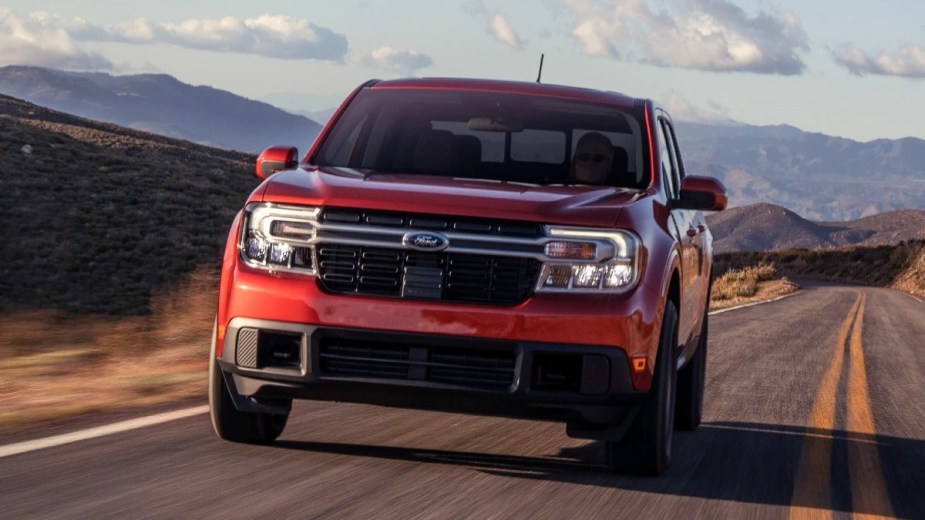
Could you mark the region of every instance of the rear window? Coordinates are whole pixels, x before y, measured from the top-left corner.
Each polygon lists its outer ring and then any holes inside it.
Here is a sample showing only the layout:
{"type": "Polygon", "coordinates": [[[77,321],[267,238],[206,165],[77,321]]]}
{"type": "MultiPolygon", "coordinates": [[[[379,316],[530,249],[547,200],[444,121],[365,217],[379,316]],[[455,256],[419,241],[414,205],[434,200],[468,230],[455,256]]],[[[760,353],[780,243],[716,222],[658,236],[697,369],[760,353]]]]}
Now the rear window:
{"type": "Polygon", "coordinates": [[[315,157],[315,164],[378,172],[450,176],[538,184],[595,184],[641,188],[649,183],[644,177],[644,142],[641,110],[537,96],[449,90],[430,91],[365,89],[358,94],[321,145],[315,157]],[[595,177],[577,173],[581,160],[600,170],[595,177]]]}

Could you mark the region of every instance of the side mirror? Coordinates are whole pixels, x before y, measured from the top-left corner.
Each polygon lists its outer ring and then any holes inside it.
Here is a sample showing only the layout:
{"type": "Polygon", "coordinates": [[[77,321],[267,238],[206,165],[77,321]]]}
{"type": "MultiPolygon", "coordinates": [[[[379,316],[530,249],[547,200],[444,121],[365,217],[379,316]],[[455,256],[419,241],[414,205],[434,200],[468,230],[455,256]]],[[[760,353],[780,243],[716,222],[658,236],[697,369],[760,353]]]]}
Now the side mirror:
{"type": "Polygon", "coordinates": [[[256,176],[261,179],[265,179],[277,171],[295,168],[298,164],[298,151],[296,147],[284,146],[273,146],[264,150],[258,157],[256,163],[256,176]]]}
{"type": "Polygon", "coordinates": [[[708,211],[720,211],[726,208],[728,200],[725,187],[721,182],[714,178],[702,176],[689,176],[682,179],[680,189],[680,196],[678,200],[672,201],[672,207],[680,209],[690,209],[708,211]]]}

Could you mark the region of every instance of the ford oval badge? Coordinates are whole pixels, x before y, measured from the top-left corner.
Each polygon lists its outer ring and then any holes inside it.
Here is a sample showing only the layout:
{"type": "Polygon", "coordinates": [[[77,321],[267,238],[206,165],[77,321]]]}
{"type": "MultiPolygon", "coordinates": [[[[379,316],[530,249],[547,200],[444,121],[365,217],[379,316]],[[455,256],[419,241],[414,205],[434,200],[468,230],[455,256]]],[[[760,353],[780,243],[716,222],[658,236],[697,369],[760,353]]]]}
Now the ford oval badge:
{"type": "Polygon", "coordinates": [[[412,232],[404,235],[402,243],[405,248],[421,251],[430,251],[434,252],[441,251],[447,248],[450,242],[448,238],[440,233],[428,232],[412,232]]]}

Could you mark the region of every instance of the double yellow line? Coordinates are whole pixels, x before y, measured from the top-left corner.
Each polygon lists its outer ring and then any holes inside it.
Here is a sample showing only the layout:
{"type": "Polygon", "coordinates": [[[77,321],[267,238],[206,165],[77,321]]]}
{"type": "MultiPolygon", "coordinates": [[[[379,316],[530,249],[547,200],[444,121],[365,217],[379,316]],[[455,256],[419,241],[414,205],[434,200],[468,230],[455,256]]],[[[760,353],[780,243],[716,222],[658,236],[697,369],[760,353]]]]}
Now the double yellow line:
{"type": "Polygon", "coordinates": [[[850,361],[847,386],[846,429],[849,433],[848,452],[849,477],[851,490],[853,518],[878,518],[893,516],[893,511],[881,469],[877,444],[869,441],[876,433],[871,405],[862,346],[863,319],[866,294],[859,293],[847,317],[842,324],[830,364],[816,393],[808,427],[810,431],[806,436],[796,476],[789,515],[790,519],[832,519],[831,462],[839,381],[842,373],[846,347],[849,351],[850,361]]]}

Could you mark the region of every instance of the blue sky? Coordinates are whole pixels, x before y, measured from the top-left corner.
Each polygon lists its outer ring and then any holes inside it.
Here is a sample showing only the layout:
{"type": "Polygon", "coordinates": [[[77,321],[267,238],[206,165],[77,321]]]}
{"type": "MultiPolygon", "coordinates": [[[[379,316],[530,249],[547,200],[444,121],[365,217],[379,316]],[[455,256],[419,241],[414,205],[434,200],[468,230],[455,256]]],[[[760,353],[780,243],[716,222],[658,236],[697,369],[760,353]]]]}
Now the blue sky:
{"type": "Polygon", "coordinates": [[[351,89],[367,79],[406,76],[445,76],[535,80],[540,53],[545,53],[544,82],[617,90],[637,97],[652,97],[667,106],[677,120],[734,120],[751,124],[790,124],[804,129],[859,140],[925,136],[925,1],[901,0],[824,2],[817,0],[406,0],[272,1],[234,0],[179,1],[81,0],[0,0],[0,65],[23,64],[124,74],[162,71],[190,84],[209,85],[292,109],[319,110],[336,105],[351,89]]]}

